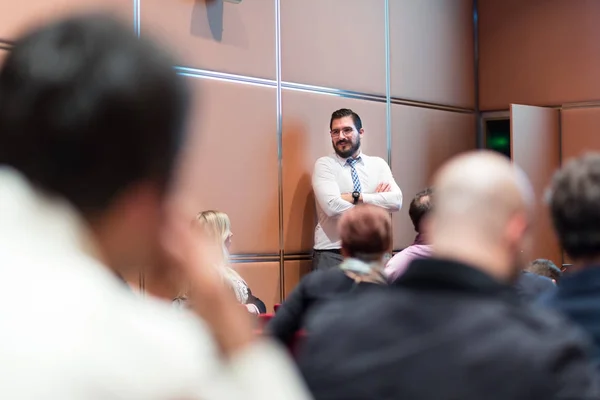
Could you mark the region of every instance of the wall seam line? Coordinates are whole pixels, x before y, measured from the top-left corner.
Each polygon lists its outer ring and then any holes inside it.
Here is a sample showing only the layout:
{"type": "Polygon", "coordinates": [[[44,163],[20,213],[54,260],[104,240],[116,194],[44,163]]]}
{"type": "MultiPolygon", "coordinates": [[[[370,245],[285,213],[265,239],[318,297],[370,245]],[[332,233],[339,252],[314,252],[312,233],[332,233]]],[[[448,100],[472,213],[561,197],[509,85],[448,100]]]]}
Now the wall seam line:
{"type": "Polygon", "coordinates": [[[133,0],[134,12],[134,30],[138,38],[141,34],[141,17],[140,12],[141,4],[141,0],[133,0]]]}
{"type": "Polygon", "coordinates": [[[472,16],[473,18],[473,26],[474,66],[474,93],[475,111],[476,147],[480,149],[485,147],[485,141],[483,125],[479,103],[480,101],[479,89],[480,85],[479,68],[479,27],[478,4],[478,0],[473,0],[472,16]]]}
{"type": "Polygon", "coordinates": [[[389,5],[389,0],[385,0],[384,19],[385,45],[385,65],[386,87],[386,135],[387,157],[387,161],[391,169],[392,157],[392,132],[391,109],[391,67],[390,28],[389,5]]]}
{"type": "Polygon", "coordinates": [[[276,93],[277,137],[278,167],[278,198],[279,254],[280,301],[284,301],[285,291],[284,245],[284,224],[283,191],[283,143],[282,98],[281,61],[281,23],[280,25],[281,4],[280,0],[275,0],[275,39],[276,47],[275,51],[276,59],[276,93]]]}
{"type": "MultiPolygon", "coordinates": [[[[139,38],[141,33],[140,24],[140,0],[133,0],[133,26],[134,32],[139,38]]],[[[146,279],[145,268],[142,268],[139,273],[138,281],[139,291],[142,297],[146,295],[146,279]]]]}

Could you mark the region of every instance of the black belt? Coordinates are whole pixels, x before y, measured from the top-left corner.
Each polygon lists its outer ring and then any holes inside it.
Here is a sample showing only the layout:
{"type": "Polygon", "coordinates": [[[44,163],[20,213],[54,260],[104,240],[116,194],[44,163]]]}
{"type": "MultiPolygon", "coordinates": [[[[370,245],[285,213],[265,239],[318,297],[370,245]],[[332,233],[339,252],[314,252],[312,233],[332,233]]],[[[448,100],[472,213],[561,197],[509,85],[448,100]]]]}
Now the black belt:
{"type": "Polygon", "coordinates": [[[341,255],[341,250],[339,249],[312,249],[316,252],[324,252],[333,253],[341,255]]]}

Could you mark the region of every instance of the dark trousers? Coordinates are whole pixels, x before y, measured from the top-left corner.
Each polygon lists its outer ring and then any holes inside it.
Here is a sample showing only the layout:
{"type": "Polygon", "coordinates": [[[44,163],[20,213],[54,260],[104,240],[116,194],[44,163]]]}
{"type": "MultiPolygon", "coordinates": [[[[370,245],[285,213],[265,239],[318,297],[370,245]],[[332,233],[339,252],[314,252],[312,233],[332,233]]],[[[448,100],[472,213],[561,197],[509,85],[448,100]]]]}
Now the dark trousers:
{"type": "Polygon", "coordinates": [[[343,258],[339,250],[319,250],[313,249],[313,259],[312,270],[324,270],[336,267],[340,265],[343,260],[343,258]]]}

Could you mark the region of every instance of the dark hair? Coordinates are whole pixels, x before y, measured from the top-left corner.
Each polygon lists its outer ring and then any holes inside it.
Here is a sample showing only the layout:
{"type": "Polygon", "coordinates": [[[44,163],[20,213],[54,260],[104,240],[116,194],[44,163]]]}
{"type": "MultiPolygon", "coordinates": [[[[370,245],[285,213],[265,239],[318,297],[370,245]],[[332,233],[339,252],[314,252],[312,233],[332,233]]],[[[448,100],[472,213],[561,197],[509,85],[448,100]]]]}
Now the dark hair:
{"type": "Polygon", "coordinates": [[[0,70],[0,163],[14,167],[40,188],[64,197],[86,215],[104,210],[117,194],[139,181],[148,180],[163,186],[167,183],[173,166],[179,140],[177,134],[182,133],[189,94],[182,80],[173,69],[175,63],[160,49],[144,38],[138,38],[131,29],[105,14],[75,16],[63,19],[29,33],[17,40],[0,70]]]}
{"type": "Polygon", "coordinates": [[[550,260],[546,259],[536,259],[529,264],[525,269],[527,271],[539,275],[554,279],[557,283],[562,275],[562,271],[550,260]]]}
{"type": "Polygon", "coordinates": [[[352,208],[343,214],[338,225],[342,246],[351,256],[361,259],[372,257],[380,256],[391,249],[392,243],[392,228],[390,215],[382,208],[372,205],[366,204],[362,204],[352,208]]]}
{"type": "Polygon", "coordinates": [[[355,128],[358,130],[362,129],[362,123],[360,118],[359,115],[350,109],[346,109],[344,108],[335,111],[332,113],[330,121],[330,130],[332,127],[333,121],[339,119],[350,116],[352,117],[355,128]]]}
{"type": "Polygon", "coordinates": [[[561,245],[569,256],[574,259],[590,258],[600,256],[600,154],[596,153],[574,159],[570,161],[554,175],[549,193],[549,202],[553,224],[561,245]]]}
{"type": "Polygon", "coordinates": [[[409,215],[414,227],[415,231],[419,233],[421,232],[421,220],[431,211],[432,207],[432,201],[431,197],[433,192],[433,188],[428,188],[417,193],[411,202],[409,208],[409,215]]]}

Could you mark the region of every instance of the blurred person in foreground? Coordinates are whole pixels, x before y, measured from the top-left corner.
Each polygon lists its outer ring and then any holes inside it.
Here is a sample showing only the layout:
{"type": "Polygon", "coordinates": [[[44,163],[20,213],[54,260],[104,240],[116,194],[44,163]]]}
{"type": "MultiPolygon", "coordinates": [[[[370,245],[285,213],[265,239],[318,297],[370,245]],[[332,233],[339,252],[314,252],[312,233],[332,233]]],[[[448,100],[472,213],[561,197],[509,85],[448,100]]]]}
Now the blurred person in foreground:
{"type": "Polygon", "coordinates": [[[299,354],[299,365],[316,399],[389,399],[396,398],[419,399],[503,400],[510,399],[598,399],[598,392],[594,372],[587,354],[587,343],[580,332],[557,315],[522,302],[514,293],[511,285],[522,269],[530,251],[532,218],[535,199],[527,178],[510,161],[494,153],[483,151],[463,154],[445,164],[435,177],[435,205],[430,217],[433,258],[413,261],[405,272],[385,290],[366,292],[352,298],[336,300],[314,314],[308,323],[310,332],[299,354]]]}
{"type": "Polygon", "coordinates": [[[352,295],[386,284],[386,278],[383,273],[385,255],[392,250],[392,228],[390,215],[385,209],[372,205],[356,205],[341,216],[338,226],[339,235],[341,242],[342,263],[334,268],[316,270],[304,277],[282,304],[267,327],[267,332],[285,344],[290,345],[296,334],[303,326],[305,318],[311,310],[337,297],[345,295],[352,295]]]}
{"type": "Polygon", "coordinates": [[[594,361],[600,368],[600,153],[593,153],[571,160],[554,175],[549,193],[549,203],[553,224],[561,246],[572,261],[572,265],[563,275],[555,293],[544,301],[549,306],[563,313],[572,321],[581,327],[594,339],[594,361]]]}
{"type": "Polygon", "coordinates": [[[433,188],[428,188],[416,194],[409,206],[409,216],[417,233],[413,243],[393,256],[386,264],[385,271],[389,281],[394,281],[403,273],[411,262],[416,259],[427,258],[431,256],[433,250],[428,233],[428,226],[427,219],[432,209],[433,205],[432,197],[433,193],[433,188]]]}
{"type": "MultiPolygon", "coordinates": [[[[221,276],[223,281],[232,291],[239,303],[245,306],[253,314],[266,313],[266,306],[260,299],[254,296],[249,286],[239,273],[231,266],[229,259],[230,255],[229,251],[232,241],[233,234],[231,230],[231,223],[228,215],[224,212],[213,210],[207,210],[199,213],[194,220],[192,224],[194,231],[199,233],[201,240],[207,238],[214,242],[215,247],[221,250],[215,267],[217,273],[221,276]]],[[[190,298],[193,294],[186,285],[186,286],[173,301],[176,306],[181,307],[187,306],[190,298]]]]}
{"type": "Polygon", "coordinates": [[[149,41],[135,36],[130,28],[102,15],[80,15],[60,20],[17,38],[0,71],[0,326],[0,398],[80,400],[101,399],[304,399],[308,397],[285,353],[274,344],[255,340],[250,319],[209,267],[220,250],[193,236],[188,223],[167,206],[167,195],[180,135],[185,127],[188,94],[183,79],[175,74],[173,61],[149,41]],[[117,277],[144,268],[159,271],[169,259],[187,278],[198,295],[191,306],[202,318],[173,309],[167,302],[133,296],[117,277]],[[22,296],[22,285],[28,286],[27,296],[22,296]]]}

